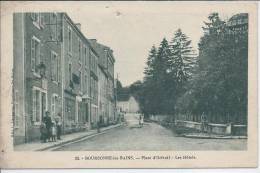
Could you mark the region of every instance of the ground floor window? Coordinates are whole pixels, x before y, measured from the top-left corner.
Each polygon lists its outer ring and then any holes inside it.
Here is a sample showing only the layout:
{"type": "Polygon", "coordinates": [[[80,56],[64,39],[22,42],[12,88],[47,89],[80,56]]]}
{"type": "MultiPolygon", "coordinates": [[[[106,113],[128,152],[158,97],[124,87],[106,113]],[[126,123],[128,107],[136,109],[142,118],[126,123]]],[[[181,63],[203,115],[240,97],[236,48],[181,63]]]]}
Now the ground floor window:
{"type": "Polygon", "coordinates": [[[68,121],[73,121],[77,120],[75,118],[75,100],[69,98],[65,98],[65,110],[66,116],[68,121]]]}
{"type": "Polygon", "coordinates": [[[98,119],[98,108],[94,106],[92,106],[91,111],[91,119],[92,121],[91,122],[95,124],[97,123],[98,119]]]}
{"type": "Polygon", "coordinates": [[[54,119],[55,116],[57,116],[58,112],[59,99],[57,94],[53,94],[51,100],[51,115],[54,119]]]}

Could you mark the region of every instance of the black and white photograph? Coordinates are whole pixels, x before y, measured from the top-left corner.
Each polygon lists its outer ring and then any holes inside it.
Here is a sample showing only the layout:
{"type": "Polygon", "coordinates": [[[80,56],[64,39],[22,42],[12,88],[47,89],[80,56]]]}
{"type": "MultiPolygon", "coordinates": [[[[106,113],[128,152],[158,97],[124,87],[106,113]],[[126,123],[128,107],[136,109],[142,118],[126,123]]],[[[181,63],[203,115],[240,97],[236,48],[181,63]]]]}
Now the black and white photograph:
{"type": "MultiPolygon", "coordinates": [[[[28,8],[18,3],[22,8],[11,13],[10,30],[12,34],[12,51],[11,72],[11,85],[10,89],[11,101],[10,110],[12,146],[14,152],[56,153],[58,157],[60,152],[125,151],[172,151],[176,152],[213,151],[247,152],[249,148],[249,116],[250,108],[254,109],[255,100],[249,100],[254,94],[249,94],[249,87],[257,84],[249,84],[249,77],[254,75],[250,70],[249,58],[254,59],[255,55],[250,54],[249,40],[250,30],[250,26],[257,27],[249,22],[254,20],[254,12],[252,16],[246,5],[244,10],[240,7],[220,9],[220,4],[215,8],[202,8],[196,11],[193,7],[179,7],[173,2],[154,3],[150,2],[102,2],[79,2],[62,8],[51,9],[46,7],[42,11],[36,3],[36,9],[28,8]]],[[[138,157],[126,155],[123,160],[178,159],[178,155],[165,155],[156,157],[144,156],[138,157]]],[[[92,159],[85,155],[75,154],[74,160],[92,159]]],[[[197,160],[195,155],[180,156],[180,159],[197,160]]],[[[252,112],[250,116],[256,119],[256,114],[252,112]]]]}

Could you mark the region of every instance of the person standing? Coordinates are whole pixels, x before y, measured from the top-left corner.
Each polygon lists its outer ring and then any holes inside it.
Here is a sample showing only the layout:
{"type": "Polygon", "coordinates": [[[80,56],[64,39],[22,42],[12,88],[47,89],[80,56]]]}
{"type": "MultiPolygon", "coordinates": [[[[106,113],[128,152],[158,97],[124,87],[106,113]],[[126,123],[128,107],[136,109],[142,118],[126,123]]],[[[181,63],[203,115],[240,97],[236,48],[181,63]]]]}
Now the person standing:
{"type": "Polygon", "coordinates": [[[141,127],[143,127],[144,121],[144,117],[142,113],[141,115],[141,127]]]}
{"type": "Polygon", "coordinates": [[[40,127],[41,139],[42,142],[45,143],[47,138],[47,129],[45,123],[42,122],[40,127]]]}
{"type": "Polygon", "coordinates": [[[43,119],[44,124],[45,123],[47,131],[47,136],[46,137],[48,140],[49,142],[51,137],[51,132],[52,122],[51,117],[48,115],[50,114],[49,111],[46,111],[45,116],[43,119]]]}
{"type": "Polygon", "coordinates": [[[55,119],[57,130],[57,139],[60,140],[61,140],[61,136],[62,126],[62,122],[61,113],[57,113],[59,114],[55,117],[55,119]]]}
{"type": "Polygon", "coordinates": [[[97,123],[97,132],[100,133],[100,130],[102,122],[102,118],[103,117],[99,116],[99,119],[97,123]]]}
{"type": "Polygon", "coordinates": [[[203,112],[201,116],[201,131],[203,132],[207,132],[207,119],[205,113],[203,112]]]}
{"type": "Polygon", "coordinates": [[[139,127],[142,127],[142,116],[143,115],[139,114],[139,127]]]}
{"type": "Polygon", "coordinates": [[[51,138],[52,142],[56,142],[57,131],[57,127],[55,121],[52,122],[51,131],[51,138]]]}

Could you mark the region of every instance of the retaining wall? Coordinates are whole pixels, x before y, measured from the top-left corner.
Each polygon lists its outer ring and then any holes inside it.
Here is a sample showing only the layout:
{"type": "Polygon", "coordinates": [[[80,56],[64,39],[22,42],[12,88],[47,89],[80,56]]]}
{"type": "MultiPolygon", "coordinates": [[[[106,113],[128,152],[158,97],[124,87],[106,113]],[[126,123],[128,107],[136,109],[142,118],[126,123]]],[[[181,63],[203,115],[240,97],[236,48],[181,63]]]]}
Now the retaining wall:
{"type": "MultiPolygon", "coordinates": [[[[230,124],[218,124],[208,123],[205,128],[205,132],[206,130],[209,134],[210,133],[218,134],[229,135],[246,136],[247,134],[247,126],[245,125],[233,125],[229,123],[230,124]]],[[[175,126],[185,127],[194,129],[201,130],[202,128],[202,124],[198,122],[189,121],[175,120],[175,126]]]]}

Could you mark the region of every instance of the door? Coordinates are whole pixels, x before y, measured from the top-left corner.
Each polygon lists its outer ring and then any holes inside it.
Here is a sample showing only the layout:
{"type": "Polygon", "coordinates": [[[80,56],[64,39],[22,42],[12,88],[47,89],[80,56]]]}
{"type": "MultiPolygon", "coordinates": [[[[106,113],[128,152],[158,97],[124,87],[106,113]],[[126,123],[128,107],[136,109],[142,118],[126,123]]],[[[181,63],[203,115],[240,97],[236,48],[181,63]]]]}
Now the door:
{"type": "Polygon", "coordinates": [[[47,111],[46,104],[46,99],[47,101],[46,97],[46,93],[42,92],[41,95],[41,105],[42,103],[41,108],[42,108],[41,113],[41,114],[42,119],[45,115],[46,109],[47,111]]]}

